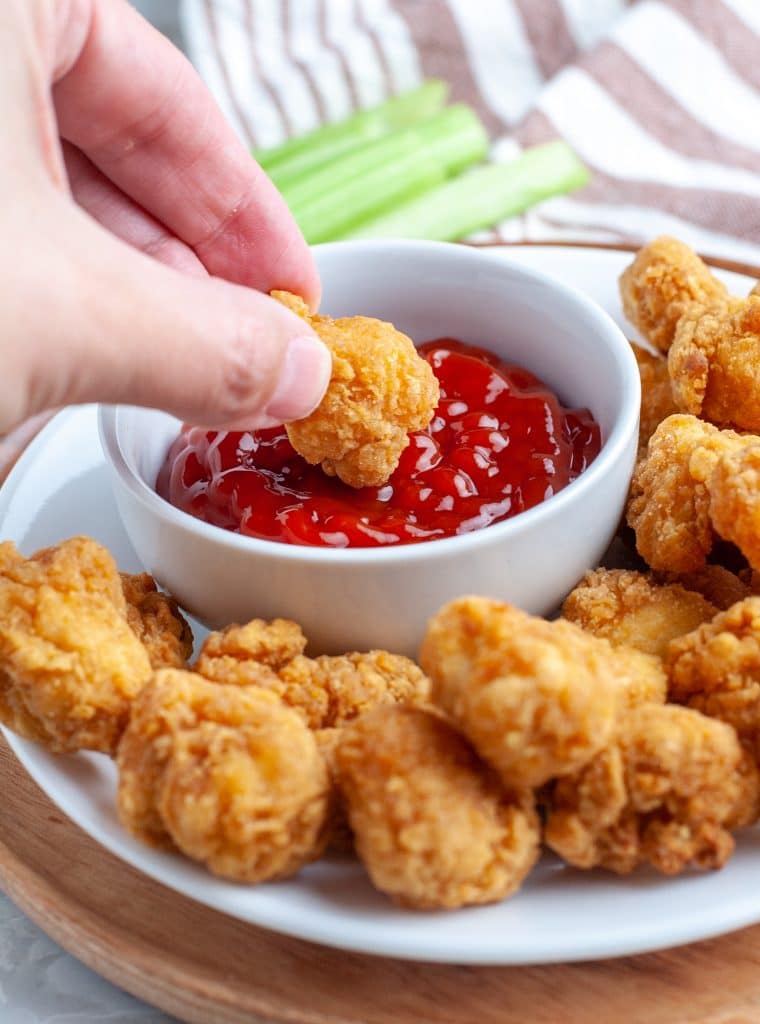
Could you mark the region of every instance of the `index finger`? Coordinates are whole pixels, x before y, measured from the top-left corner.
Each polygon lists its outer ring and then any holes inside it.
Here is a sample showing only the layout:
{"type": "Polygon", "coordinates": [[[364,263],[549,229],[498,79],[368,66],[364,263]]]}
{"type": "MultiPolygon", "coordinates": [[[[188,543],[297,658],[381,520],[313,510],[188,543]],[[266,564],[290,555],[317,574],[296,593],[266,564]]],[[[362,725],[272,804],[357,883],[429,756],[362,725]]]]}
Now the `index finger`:
{"type": "Polygon", "coordinates": [[[280,288],[300,294],[313,304],[318,300],[319,282],[310,252],[282,197],[236,136],[189,62],[132,8],[119,0],[85,0],[68,6],[77,15],[62,19],[57,29],[54,98],[60,134],[83,151],[108,178],[194,250],[211,274],[264,291],[280,288]]]}

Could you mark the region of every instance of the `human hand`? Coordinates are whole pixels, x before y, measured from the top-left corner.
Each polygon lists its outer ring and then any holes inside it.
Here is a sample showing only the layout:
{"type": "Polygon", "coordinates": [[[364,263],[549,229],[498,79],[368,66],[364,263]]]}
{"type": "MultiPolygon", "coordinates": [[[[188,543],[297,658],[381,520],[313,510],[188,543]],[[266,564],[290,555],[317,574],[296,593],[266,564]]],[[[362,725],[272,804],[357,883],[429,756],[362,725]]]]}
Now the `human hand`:
{"type": "Polygon", "coordinates": [[[60,405],[94,400],[156,406],[201,425],[262,427],[307,415],[320,401],[330,375],[330,355],[305,322],[263,293],[275,288],[300,293],[313,305],[319,298],[319,280],[308,249],[278,192],[240,143],[187,60],[123,0],[4,0],[0,14],[0,115],[5,141],[0,177],[3,198],[0,243],[0,433],[38,411],[60,405]]]}

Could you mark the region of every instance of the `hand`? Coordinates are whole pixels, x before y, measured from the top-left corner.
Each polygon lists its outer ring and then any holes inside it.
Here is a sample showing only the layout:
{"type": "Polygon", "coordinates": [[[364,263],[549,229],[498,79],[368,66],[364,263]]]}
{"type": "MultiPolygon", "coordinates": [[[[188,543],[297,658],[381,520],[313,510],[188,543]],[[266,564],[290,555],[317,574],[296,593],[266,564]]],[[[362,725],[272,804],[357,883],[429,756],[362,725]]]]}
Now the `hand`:
{"type": "Polygon", "coordinates": [[[239,142],[187,60],[123,0],[3,0],[0,12],[0,116],[4,141],[0,172],[0,433],[43,408],[85,401],[123,402],[163,408],[186,420],[209,426],[266,426],[307,415],[321,399],[330,374],[330,355],[305,322],[263,293],[277,287],[303,295],[313,306],[319,299],[319,281],[308,249],[278,192],[239,142]]]}

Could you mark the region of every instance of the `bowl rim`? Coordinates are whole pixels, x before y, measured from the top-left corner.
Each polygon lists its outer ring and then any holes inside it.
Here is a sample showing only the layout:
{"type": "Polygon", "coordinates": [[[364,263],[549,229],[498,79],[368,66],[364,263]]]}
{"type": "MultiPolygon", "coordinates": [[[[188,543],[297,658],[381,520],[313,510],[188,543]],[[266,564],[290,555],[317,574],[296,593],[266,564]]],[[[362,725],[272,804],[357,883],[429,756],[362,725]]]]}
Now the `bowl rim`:
{"type": "Polygon", "coordinates": [[[549,287],[577,306],[581,306],[611,350],[622,370],[622,400],[609,435],[592,464],[567,486],[539,504],[508,519],[468,533],[411,544],[396,544],[385,547],[354,547],[338,548],[290,544],[242,535],[207,523],[175,507],[163,498],[131,467],[124,454],[119,438],[119,411],[125,406],[101,405],[98,410],[98,429],[105,457],[120,480],[147,511],[177,528],[230,549],[269,559],[321,563],[326,567],[413,562],[462,554],[484,544],[498,543],[527,531],[549,518],[562,515],[567,507],[583,500],[592,500],[593,488],[624,454],[638,428],[640,405],[640,379],[634,353],[621,329],[605,311],[578,289],[540,270],[526,266],[504,254],[462,244],[402,239],[380,239],[330,242],[312,247],[319,252],[346,250],[372,252],[402,249],[422,255],[450,251],[463,258],[504,268],[518,275],[549,287]]]}

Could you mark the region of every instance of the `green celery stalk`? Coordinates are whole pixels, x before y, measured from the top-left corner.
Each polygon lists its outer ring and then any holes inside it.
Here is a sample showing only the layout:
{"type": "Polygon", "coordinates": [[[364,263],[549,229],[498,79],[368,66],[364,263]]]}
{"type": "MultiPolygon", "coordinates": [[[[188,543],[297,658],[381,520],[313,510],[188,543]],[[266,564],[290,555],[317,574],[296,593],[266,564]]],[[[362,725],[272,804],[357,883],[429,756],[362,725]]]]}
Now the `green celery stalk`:
{"type": "Polygon", "coordinates": [[[485,129],[475,113],[467,106],[455,105],[412,127],[392,133],[303,176],[280,190],[309,242],[324,241],[339,237],[365,220],[390,208],[392,204],[436,185],[447,177],[480,160],[487,152],[488,141],[485,129]]]}
{"type": "Polygon", "coordinates": [[[448,94],[448,84],[432,78],[409,92],[393,97],[376,107],[360,111],[341,121],[329,123],[274,147],[253,152],[256,161],[274,177],[275,170],[289,175],[307,170],[343,154],[367,141],[377,138],[390,131],[406,127],[434,113],[443,107],[448,94]]]}
{"type": "Polygon", "coordinates": [[[582,187],[589,179],[589,171],[565,142],[558,141],[531,148],[509,163],[489,165],[472,170],[355,228],[348,237],[357,238],[399,237],[449,241],[458,239],[528,209],[542,200],[582,187]]]}
{"type": "Polygon", "coordinates": [[[354,173],[331,184],[320,180],[316,189],[309,190],[302,186],[300,201],[294,201],[286,194],[291,210],[308,243],[313,244],[338,238],[369,217],[438,185],[445,179],[445,171],[441,164],[424,151],[410,155],[408,140],[399,135],[388,137],[383,143],[384,160],[372,159],[365,150],[345,158],[354,173]]]}

